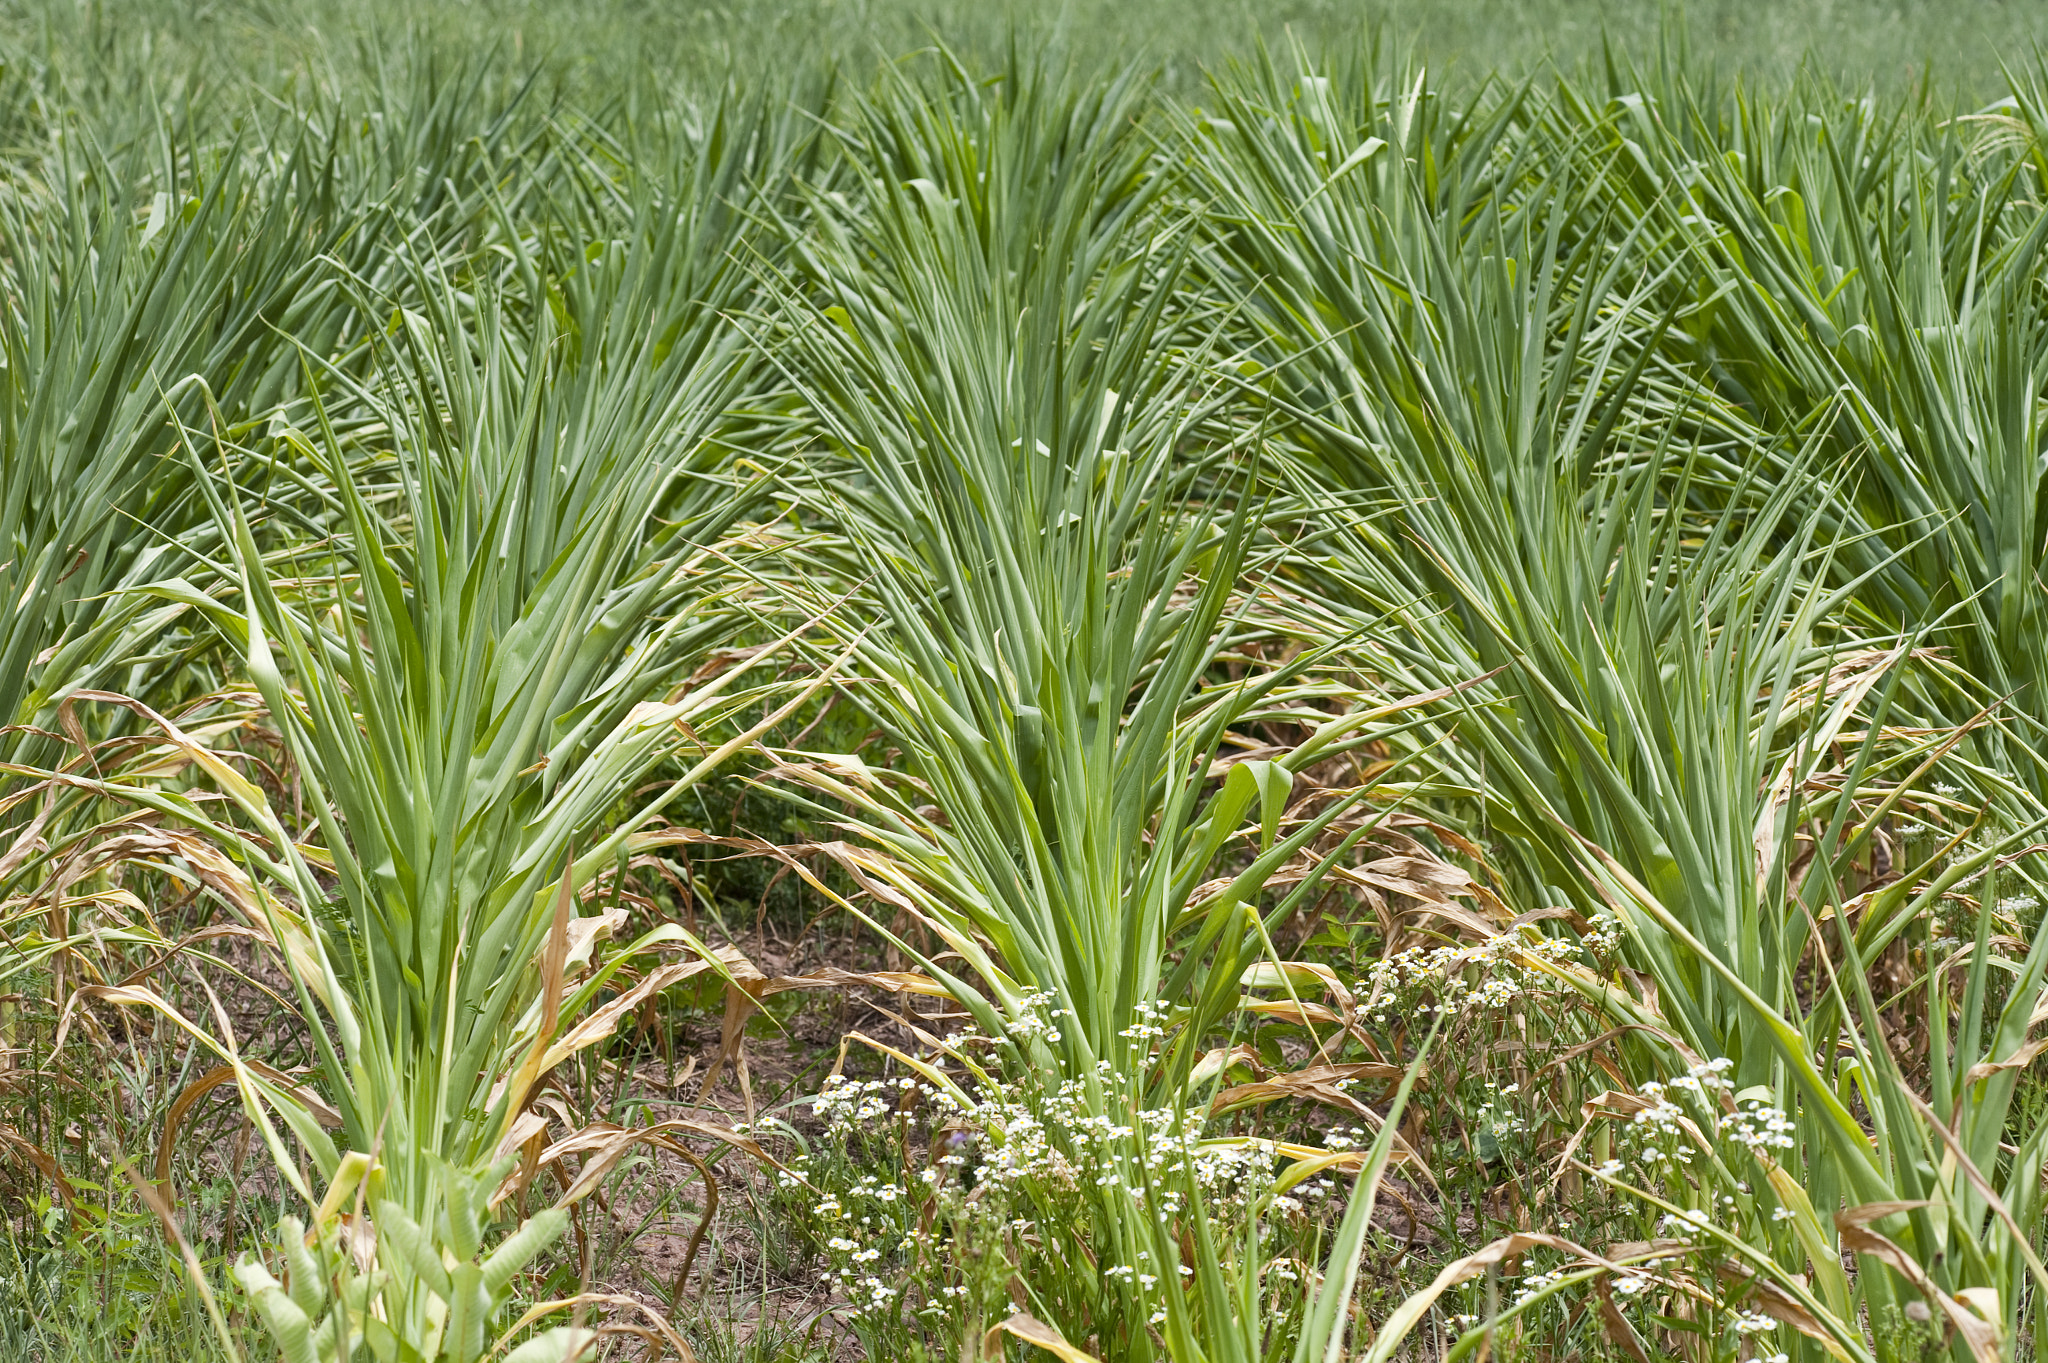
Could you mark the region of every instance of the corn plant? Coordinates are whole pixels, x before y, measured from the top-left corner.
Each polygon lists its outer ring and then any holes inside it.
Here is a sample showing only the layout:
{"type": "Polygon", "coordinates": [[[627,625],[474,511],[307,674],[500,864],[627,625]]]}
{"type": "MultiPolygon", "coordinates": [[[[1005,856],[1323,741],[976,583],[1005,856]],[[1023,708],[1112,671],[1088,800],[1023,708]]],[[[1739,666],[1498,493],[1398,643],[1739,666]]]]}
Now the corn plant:
{"type": "MultiPolygon", "coordinates": [[[[1959,1290],[1989,1290],[1996,1330],[2010,1330],[2022,1276],[2033,1270],[2027,1235],[1983,1174],[1967,1173],[1961,1132],[2003,1129],[2010,1099],[1995,1090],[1947,1091],[1938,1121],[1901,1096],[1910,1089],[1890,1050],[1864,1042],[1881,1030],[1864,965],[1944,893],[2018,843],[2037,825],[2005,823],[1952,860],[1954,845],[1914,848],[1903,876],[1873,887],[1871,853],[1887,816],[1960,737],[1886,743],[1883,724],[1912,657],[1912,636],[1897,641],[1822,633],[1894,558],[1868,556],[1846,585],[1830,589],[1831,556],[1818,548],[1822,526],[1840,522],[1810,450],[1767,483],[1764,463],[1726,454],[1729,439],[1752,440],[1740,415],[1638,384],[1665,329],[1649,304],[1660,273],[1632,295],[1616,289],[1630,250],[1663,251],[1648,226],[1619,241],[1583,232],[1570,181],[1523,190],[1515,216],[1484,206],[1427,220],[1404,215],[1423,191],[1397,162],[1383,176],[1322,171],[1326,164],[1370,166],[1371,140],[1331,117],[1319,85],[1305,73],[1294,91],[1265,83],[1226,92],[1232,119],[1190,133],[1216,148],[1218,193],[1232,195],[1221,250],[1239,269],[1277,282],[1254,314],[1269,329],[1278,387],[1299,416],[1306,463],[1298,484],[1309,501],[1336,485],[1358,490],[1302,572],[1324,579],[1340,625],[1346,612],[1428,601],[1382,646],[1385,659],[1426,685],[1503,669],[1500,693],[1465,710],[1455,784],[1484,800],[1493,833],[1529,859],[1523,893],[1608,910],[1627,925],[1637,966],[1656,984],[1640,1000],[1606,980],[1581,977],[1618,1022],[1663,1034],[1682,1054],[1729,1058],[1735,1090],[1799,1114],[1791,1177],[1774,1173],[1771,1194],[1792,1227],[1769,1234],[1779,1279],[1813,1272],[1830,1315],[1853,1320],[1849,1283],[1837,1268],[1835,1231],[1814,1208],[1954,1206],[1957,1220],[1925,1220],[1877,1258],[1902,1276],[1862,1279],[1871,1310],[1897,1313],[1893,1290],[1924,1282],[1951,1301],[1959,1290]],[[1332,339],[1325,289],[1343,270],[1360,282],[1344,306],[1368,310],[1368,323],[1332,339]],[[1352,205],[1371,271],[1317,228],[1352,205]],[[1810,1002],[1795,973],[1818,951],[1837,960],[1832,986],[1810,1002]],[[1714,497],[1695,492],[1701,469],[1748,462],[1714,497]],[[1875,1147],[1852,1114],[1848,1086],[1879,1118],[1875,1147]],[[1853,898],[1863,910],[1855,932],[1822,932],[1853,898]],[[1852,723],[1864,725],[1845,771],[1831,763],[1852,723]],[[1625,463],[1608,456],[1608,440],[1622,436],[1645,453],[1625,463]],[[1833,1060],[1829,1040],[1846,1024],[1855,1059],[1833,1060]],[[1988,1237],[1988,1254],[1959,1260],[1956,1241],[1988,1237]],[[1382,498],[1392,515],[1368,520],[1358,509],[1382,498]],[[1290,122],[1255,116],[1288,101],[1290,122]],[[1688,507],[1714,508],[1718,519],[1690,519],[1688,507]]],[[[1969,1022],[1956,1062],[1987,1076],[2021,1052],[2037,967],[2032,951],[2017,966],[2016,1014],[1983,1039],[1969,1022]]],[[[2030,1153],[2005,1191],[2031,1207],[2030,1153]]],[[[1384,146],[1401,141],[1404,104],[1378,116],[1389,120],[1384,146]]],[[[1857,1221],[1841,1243],[1870,1244],[1857,1221]]],[[[1655,1046],[1637,1063],[1670,1064],[1655,1046]]]]}
{"type": "MultiPolygon", "coordinates": [[[[1278,666],[1242,683],[1211,683],[1217,662],[1264,627],[1244,620],[1251,500],[1235,502],[1219,412],[1234,390],[1204,388],[1176,289],[1184,233],[1155,207],[1161,178],[1134,124],[1136,85],[1078,91],[1035,62],[1014,60],[993,92],[946,66],[928,87],[901,80],[857,107],[849,137],[864,149],[858,216],[819,209],[825,240],[804,249],[777,320],[792,349],[791,374],[817,414],[814,462],[789,470],[786,495],[803,518],[829,518],[839,540],[808,542],[788,559],[847,582],[847,599],[830,614],[869,677],[847,691],[906,752],[903,783],[846,756],[790,752],[779,775],[850,818],[866,849],[845,856],[862,885],[906,919],[869,919],[903,945],[929,931],[971,971],[916,952],[985,1033],[1016,1047],[1016,1062],[1062,1077],[1083,1110],[1106,1122],[1186,1107],[1208,1036],[1237,1009],[1240,980],[1320,873],[1261,910],[1264,883],[1335,828],[1345,849],[1372,833],[1355,790],[1280,828],[1295,771],[1364,743],[1379,712],[1370,699],[1278,666]],[[1275,757],[1215,763],[1229,727],[1271,713],[1314,722],[1313,736],[1275,757]],[[1215,884],[1205,883],[1248,817],[1257,851],[1215,884]],[[1189,445],[1214,445],[1218,455],[1180,465],[1189,445]]],[[[1040,1313],[1084,1328],[1114,1357],[1150,1357],[1150,1295],[1130,1276],[1096,1282],[1042,1279],[1040,1313]]],[[[1163,1249],[1128,1202],[1154,1174],[1126,1151],[1089,1216],[1096,1253],[1132,1265],[1163,1249]]],[[[1233,1318],[1205,1310],[1176,1319],[1168,1348],[1187,1357],[1233,1318]]],[[[1200,1270],[1221,1283],[1217,1243],[1203,1241],[1200,1270]]],[[[1256,1277],[1257,1240],[1227,1248],[1256,1277]]]]}
{"type": "MultiPolygon", "coordinates": [[[[616,254],[557,269],[540,246],[517,266],[549,287],[527,298],[510,286],[463,294],[428,263],[365,375],[306,358],[311,418],[268,435],[322,477],[340,513],[332,535],[281,563],[260,552],[250,504],[204,430],[186,431],[189,465],[229,547],[218,570],[241,589],[244,610],[206,603],[263,697],[305,788],[317,840],[287,825],[258,788],[213,768],[262,844],[259,865],[281,895],[261,904],[315,1036],[345,1146],[329,1141],[304,1099],[239,1068],[251,1109],[289,1182],[312,1204],[322,1190],[300,1177],[270,1118],[282,1118],[335,1198],[352,1160],[378,1229],[377,1265],[375,1327],[336,1319],[342,1357],[355,1329],[378,1357],[479,1358],[492,1341],[509,1271],[561,1230],[558,1215],[514,1235],[522,1249],[473,1264],[511,1155],[537,1134],[515,1126],[536,1079],[610,1028],[569,1026],[632,956],[666,943],[699,946],[674,924],[645,935],[579,980],[570,980],[572,952],[587,962],[605,919],[578,920],[573,891],[616,858],[627,837],[778,718],[772,714],[703,749],[653,797],[633,795],[657,767],[777,688],[735,689],[766,653],[705,667],[735,619],[710,543],[749,505],[746,482],[727,477],[713,425],[754,371],[720,313],[745,286],[714,226],[734,183],[715,156],[683,187],[703,195],[642,216],[661,225],[616,254]],[[519,307],[533,308],[534,333],[508,323],[519,307]],[[443,1248],[471,1268],[438,1273],[443,1248]]],[[[289,1350],[301,1329],[253,1267],[245,1275],[289,1350]]],[[[724,154],[770,150],[752,169],[773,173],[772,144],[736,137],[724,154]]],[[[557,1358],[575,1339],[554,1334],[557,1358]]]]}

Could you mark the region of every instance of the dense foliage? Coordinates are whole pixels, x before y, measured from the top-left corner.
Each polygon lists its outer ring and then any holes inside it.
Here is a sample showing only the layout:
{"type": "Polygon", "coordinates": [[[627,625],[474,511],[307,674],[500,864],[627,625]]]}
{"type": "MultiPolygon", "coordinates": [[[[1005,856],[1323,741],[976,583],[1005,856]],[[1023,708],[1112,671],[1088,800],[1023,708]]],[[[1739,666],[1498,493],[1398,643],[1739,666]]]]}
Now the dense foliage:
{"type": "Polygon", "coordinates": [[[1290,1360],[1567,1356],[1985,1362],[2040,1353],[2048,999],[2048,287],[2048,74],[2016,66],[1996,102],[1957,110],[1804,77],[1756,88],[1666,49],[1520,80],[1439,82],[1411,59],[1278,45],[1181,88],[1034,46],[681,85],[632,68],[600,99],[416,33],[225,107],[110,88],[126,48],[91,70],[24,56],[0,76],[0,1196],[0,1335],[17,1356],[560,1361],[578,1357],[1290,1360]]]}

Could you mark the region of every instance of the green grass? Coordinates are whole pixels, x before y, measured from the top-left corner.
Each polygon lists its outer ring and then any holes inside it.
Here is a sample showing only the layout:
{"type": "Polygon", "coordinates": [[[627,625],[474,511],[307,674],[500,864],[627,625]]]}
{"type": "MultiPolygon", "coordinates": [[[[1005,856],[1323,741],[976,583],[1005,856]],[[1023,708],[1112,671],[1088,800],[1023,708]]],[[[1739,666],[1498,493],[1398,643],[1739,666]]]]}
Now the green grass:
{"type": "Polygon", "coordinates": [[[290,6],[235,0],[192,9],[136,0],[65,3],[20,5],[4,22],[22,58],[47,61],[95,103],[131,105],[131,76],[168,99],[201,89],[235,103],[252,97],[248,86],[351,86],[394,36],[414,29],[442,54],[492,52],[512,70],[539,69],[580,103],[593,104],[622,95],[633,72],[663,83],[702,83],[733,67],[753,75],[782,69],[791,55],[844,62],[860,72],[935,38],[978,58],[998,53],[1020,26],[1031,46],[1052,40],[1096,68],[1132,60],[1161,64],[1175,93],[1197,94],[1203,68],[1294,37],[1320,51],[1350,46],[1368,29],[1468,85],[1495,73],[1519,77],[1554,61],[1569,67],[1600,60],[1604,44],[1647,56],[1669,39],[1668,18],[1682,17],[1685,49],[1693,60],[1739,67],[1776,81],[1804,68],[1893,95],[1994,98],[2005,62],[2023,61],[2048,34],[2048,21],[2031,6],[1992,0],[1794,0],[1768,5],[1712,0],[1677,8],[1650,0],[1449,0],[1424,6],[1324,0],[1188,5],[1159,0],[1065,0],[1057,5],[971,4],[956,0],[791,0],[727,4],[490,0],[384,9],[336,0],[290,6]]]}

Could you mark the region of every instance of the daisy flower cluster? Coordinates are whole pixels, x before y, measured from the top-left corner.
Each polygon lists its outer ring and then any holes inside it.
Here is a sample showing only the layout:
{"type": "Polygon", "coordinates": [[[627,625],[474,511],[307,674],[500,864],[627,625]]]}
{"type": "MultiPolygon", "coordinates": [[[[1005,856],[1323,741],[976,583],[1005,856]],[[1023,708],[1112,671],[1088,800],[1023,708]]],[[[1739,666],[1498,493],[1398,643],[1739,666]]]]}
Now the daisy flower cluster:
{"type": "Polygon", "coordinates": [[[1725,1117],[1720,1124],[1720,1134],[1724,1138],[1749,1149],[1752,1153],[1768,1156],[1774,1151],[1792,1149],[1795,1143],[1793,1122],[1785,1113],[1758,1100],[1748,1100],[1739,1104],[1736,1112],[1725,1117]]]}
{"type": "MultiPolygon", "coordinates": [[[[1564,1299],[1543,1306],[1539,1299],[1569,1283],[1574,1274],[1583,1273],[1589,1278],[1603,1276],[1616,1306],[1658,1312],[1664,1292],[1672,1284],[1660,1281],[1653,1266],[1609,1268],[1605,1276],[1596,1271],[1599,1266],[1583,1259],[1547,1264],[1531,1261],[1515,1283],[1513,1296],[1503,1303],[1503,1313],[1536,1310],[1562,1310],[1568,1318],[1582,1309],[1564,1299]]],[[[1694,1294],[1695,1309],[1702,1305],[1711,1308],[1734,1345],[1731,1356],[1752,1359],[1754,1363],[1782,1363],[1786,1355],[1757,1352],[1759,1338],[1777,1329],[1780,1322],[1739,1299],[1716,1303],[1694,1294]]],[[[1715,1223],[1708,1212],[1697,1207],[1661,1216],[1655,1231],[1659,1237],[1687,1241],[1715,1223]]],[[[1477,1325],[1484,1319],[1479,1313],[1469,1313],[1451,1318],[1462,1331],[1477,1325]]],[[[1680,1275],[1680,1281],[1711,1282],[1714,1274],[1695,1270],[1680,1275]]],[[[1708,1249],[1703,1256],[1707,1265],[1723,1261],[1719,1250],[1708,1249]]]]}
{"type": "Polygon", "coordinates": [[[1620,920],[1610,912],[1602,911],[1593,915],[1590,921],[1590,931],[1582,935],[1582,945],[1597,959],[1607,959],[1619,950],[1623,929],[1620,920]]]}
{"type": "Polygon", "coordinates": [[[1488,1098],[1479,1105],[1474,1117],[1474,1127],[1488,1132],[1498,1141],[1527,1129],[1527,1120],[1508,1109],[1508,1101],[1520,1092],[1520,1085],[1511,1083],[1501,1088],[1490,1080],[1486,1084],[1488,1098]]]}
{"type": "MultiPolygon", "coordinates": [[[[1023,1064],[1012,1079],[987,1070],[951,1085],[926,1077],[830,1078],[811,1102],[823,1129],[806,1152],[792,1156],[779,1181],[822,1256],[851,1324],[882,1330],[921,1317],[971,1315],[1000,1307],[1012,1275],[1087,1260],[1153,1326],[1166,1319],[1167,1297],[1186,1276],[1181,1265],[1152,1263],[1145,1248],[1094,1244],[1096,1225],[1144,1216],[1172,1235],[1197,1208],[1222,1238],[1256,1218],[1320,1219],[1338,1213],[1337,1185],[1327,1174],[1281,1191],[1275,1182],[1284,1161],[1273,1141],[1214,1136],[1203,1114],[1141,1105],[1137,1083],[1104,1061],[1084,1076],[1059,1079],[1023,1064]]],[[[1369,1142],[1368,1132],[1357,1128],[1330,1133],[1333,1149],[1369,1142]]],[[[1041,996],[1031,1011],[1051,1029],[1062,1012],[1041,996]]],[[[1157,1028],[1166,1009],[1141,1009],[1137,1028],[1157,1028]]]]}
{"type": "Polygon", "coordinates": [[[1057,1020],[1071,1015],[1071,1010],[1057,1007],[1055,997],[1049,992],[1041,992],[1025,995],[1019,1002],[1019,1013],[1008,1022],[1009,1035],[1019,1041],[1041,1036],[1048,1044],[1057,1044],[1063,1037],[1057,1020]]]}
{"type": "Polygon", "coordinates": [[[923,1111],[927,1121],[932,1113],[952,1115],[965,1111],[949,1090],[912,1077],[902,1077],[857,1081],[835,1074],[828,1077],[820,1093],[811,1100],[815,1114],[824,1122],[828,1134],[839,1139],[871,1128],[878,1122],[923,1111]]]}
{"type": "Polygon", "coordinates": [[[1134,1008],[1138,1020],[1119,1034],[1125,1038],[1141,1041],[1156,1041],[1164,1038],[1167,1030],[1166,1024],[1173,1010],[1170,1005],[1163,1002],[1153,1003],[1140,1001],[1134,1008]]]}
{"type": "Polygon", "coordinates": [[[1501,1010],[1532,994],[1555,989],[1556,983],[1539,965],[1543,961],[1568,962],[1580,956],[1580,945],[1564,938],[1504,934],[1475,943],[1426,949],[1413,946],[1376,962],[1357,988],[1369,1000],[1364,1013],[1377,1025],[1419,1014],[1501,1010]]]}
{"type": "MultiPolygon", "coordinates": [[[[1642,1085],[1639,1095],[1647,1104],[1631,1116],[1628,1131],[1636,1147],[1636,1158],[1648,1169],[1669,1175],[1711,1152],[1725,1156],[1746,1153],[1766,1161],[1795,1146],[1795,1124],[1788,1114],[1757,1097],[1745,1097],[1729,1102],[1731,1087],[1727,1075],[1733,1064],[1723,1057],[1696,1064],[1667,1084],[1653,1081],[1642,1085]]],[[[1602,1172],[1619,1172],[1618,1161],[1602,1172]]]]}
{"type": "MultiPolygon", "coordinates": [[[[1663,1080],[1640,1086],[1641,1103],[1613,1130],[1617,1158],[1606,1160],[1596,1172],[1625,1185],[1648,1186],[1666,1206],[1650,1208],[1642,1229],[1646,1236],[1677,1241],[1679,1255],[1718,1264],[1729,1235],[1754,1243],[1780,1237],[1798,1212],[1780,1201],[1773,1186],[1756,1178],[1759,1165],[1767,1171],[1798,1145],[1797,1123],[1758,1090],[1736,1091],[1733,1061],[1709,1057],[1663,1080]]],[[[1580,1309],[1567,1302],[1549,1303],[1545,1298],[1585,1265],[1533,1262],[1508,1296],[1507,1309],[1569,1312],[1580,1309]]],[[[1721,1304],[1714,1314],[1740,1344],[1737,1353],[1769,1363],[1773,1351],[1761,1348],[1778,1324],[1739,1299],[1721,1304]]],[[[1489,1084],[1470,1126],[1502,1146],[1522,1128],[1516,1087],[1489,1084]]],[[[1469,966],[1475,954],[1411,952],[1389,961],[1382,982],[1392,989],[1426,986],[1429,971],[1469,966]]],[[[1616,1303],[1655,1311],[1662,1295],[1654,1269],[1616,1271],[1609,1280],[1616,1303]]],[[[1342,1135],[1330,1132],[1324,1142],[1335,1147],[1342,1135]]],[[[1695,1280],[1713,1282],[1711,1271],[1695,1280]]]]}
{"type": "MultiPolygon", "coordinates": [[[[1691,1165],[1696,1151],[1690,1139],[1689,1121],[1685,1110],[1669,1096],[1666,1084],[1655,1081],[1642,1084],[1639,1096],[1648,1104],[1633,1114],[1631,1126],[1643,1164],[1668,1174],[1677,1166],[1691,1165]]],[[[1694,1092],[1704,1092],[1712,1085],[1726,1086],[1718,1070],[1697,1066],[1673,1086],[1688,1084],[1694,1092]]]]}
{"type": "Polygon", "coordinates": [[[1513,1305],[1522,1306],[1544,1291],[1562,1281],[1566,1275],[1559,1270],[1540,1270],[1526,1273],[1519,1279],[1513,1305]]]}
{"type": "MultiPolygon", "coordinates": [[[[1655,1235],[1690,1241],[1711,1253],[1726,1235],[1757,1244],[1784,1234],[1783,1227],[1799,1213],[1779,1198],[1775,1185],[1765,1180],[1753,1188],[1748,1179],[1760,1165],[1767,1172],[1798,1143],[1794,1119],[1750,1090],[1736,1095],[1730,1080],[1731,1062],[1718,1057],[1696,1064],[1667,1082],[1642,1084],[1639,1095],[1644,1104],[1619,1128],[1618,1157],[1606,1161],[1594,1172],[1627,1186],[1631,1166],[1640,1171],[1663,1205],[1678,1207],[1657,1217],[1655,1235]]],[[[1769,1318],[1750,1313],[1737,1317],[1738,1334],[1752,1334],[1774,1327],[1769,1318]]]]}

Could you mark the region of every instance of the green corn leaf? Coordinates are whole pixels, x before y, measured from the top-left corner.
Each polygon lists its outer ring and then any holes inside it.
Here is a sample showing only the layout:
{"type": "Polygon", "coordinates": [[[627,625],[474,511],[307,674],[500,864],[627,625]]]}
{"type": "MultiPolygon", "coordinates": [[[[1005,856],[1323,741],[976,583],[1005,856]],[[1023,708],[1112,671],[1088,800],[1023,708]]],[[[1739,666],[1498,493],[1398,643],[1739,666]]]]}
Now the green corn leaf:
{"type": "Polygon", "coordinates": [[[508,1285],[514,1275],[527,1265],[534,1257],[558,1240],[569,1224],[568,1212],[559,1208],[549,1208],[534,1215],[492,1250],[483,1263],[483,1288],[494,1298],[508,1285]]]}

